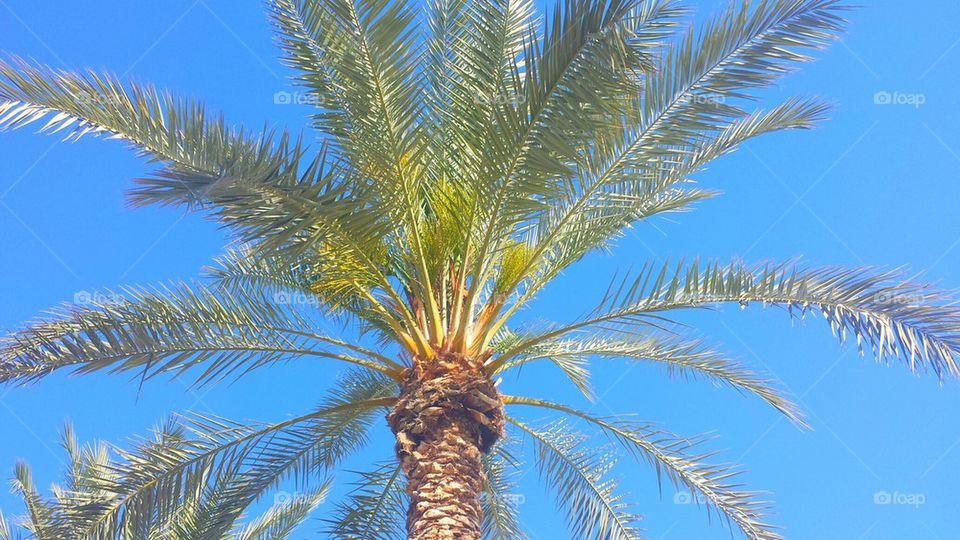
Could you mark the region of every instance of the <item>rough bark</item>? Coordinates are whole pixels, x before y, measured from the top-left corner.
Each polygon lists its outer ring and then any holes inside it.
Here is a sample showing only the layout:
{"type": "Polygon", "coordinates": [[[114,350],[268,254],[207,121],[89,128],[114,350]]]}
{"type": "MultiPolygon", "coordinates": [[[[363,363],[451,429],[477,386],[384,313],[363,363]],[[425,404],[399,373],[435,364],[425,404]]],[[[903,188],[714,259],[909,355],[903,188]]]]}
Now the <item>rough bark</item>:
{"type": "Polygon", "coordinates": [[[480,501],[484,477],[481,458],[503,434],[504,419],[502,403],[494,385],[482,371],[480,363],[458,355],[447,354],[439,356],[427,365],[408,370],[401,388],[400,398],[387,419],[396,437],[396,453],[406,477],[409,502],[407,517],[408,538],[415,540],[466,540],[479,539],[482,516],[480,501]]]}

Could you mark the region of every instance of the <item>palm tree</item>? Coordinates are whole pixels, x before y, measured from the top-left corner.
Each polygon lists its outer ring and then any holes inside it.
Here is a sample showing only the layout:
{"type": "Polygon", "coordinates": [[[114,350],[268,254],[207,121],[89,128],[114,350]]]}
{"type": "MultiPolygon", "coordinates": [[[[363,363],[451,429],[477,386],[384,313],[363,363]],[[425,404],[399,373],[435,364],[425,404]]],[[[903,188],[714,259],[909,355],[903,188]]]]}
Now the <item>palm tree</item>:
{"type": "Polygon", "coordinates": [[[676,373],[707,378],[755,395],[801,425],[799,410],[770,381],[687,334],[672,313],[722,302],[774,304],[796,317],[818,311],[842,341],[848,336],[881,360],[900,358],[913,370],[958,375],[960,313],[944,295],[893,274],[866,269],[808,268],[797,263],[689,262],[644,265],[639,272],[613,280],[593,311],[573,321],[546,326],[517,325],[515,316],[557,275],[591,251],[606,248],[632,224],[715,195],[694,185],[690,175],[751,137],[781,130],[812,127],[828,108],[813,99],[791,99],[767,110],[749,111],[749,100],[842,31],[842,6],[832,0],[769,0],[732,6],[707,22],[683,30],[685,12],[669,0],[569,0],[558,3],[541,25],[530,0],[429,0],[426,11],[404,0],[273,0],[271,13],[285,57],[317,110],[310,118],[323,143],[312,152],[300,136],[235,128],[196,101],[103,74],[62,72],[15,58],[0,65],[0,128],[17,128],[43,121],[42,130],[75,138],[100,134],[126,141],[160,168],[130,192],[133,205],[176,205],[210,215],[232,233],[235,242],[203,281],[125,290],[106,301],[67,307],[10,335],[0,351],[0,381],[31,382],[55,370],[133,372],[141,378],[188,374],[201,384],[244,375],[284,359],[314,357],[353,364],[354,368],[316,411],[269,425],[248,425],[220,419],[191,419],[196,438],[185,448],[137,454],[106,504],[85,507],[85,535],[116,538],[169,518],[186,494],[228,470],[246,471],[237,495],[249,501],[284,479],[324,476],[361,445],[376,415],[386,410],[397,457],[361,475],[357,488],[330,520],[330,534],[346,538],[389,538],[404,515],[407,536],[418,540],[522,537],[509,491],[514,441],[530,441],[538,469],[577,538],[636,538],[636,518],[609,476],[609,457],[592,449],[581,429],[602,431],[630,457],[649,462],[678,488],[691,491],[750,539],[780,538],[767,520],[768,504],[737,487],[732,466],[708,462],[697,438],[679,437],[653,424],[597,416],[558,401],[499,393],[495,379],[534,361],[550,362],[587,394],[589,361],[653,361],[676,373]],[[507,408],[538,408],[558,419],[542,426],[507,415],[507,408]],[[338,338],[320,329],[329,318],[359,329],[359,339],[338,338]]]}
{"type": "MultiPolygon", "coordinates": [[[[123,477],[132,461],[152,453],[166,454],[189,445],[190,441],[182,426],[167,424],[154,431],[154,437],[140,442],[135,453],[122,452],[119,461],[114,458],[109,447],[102,442],[80,447],[69,423],[64,430],[61,443],[68,456],[68,466],[63,484],[53,485],[53,498],[44,498],[36,490],[29,467],[22,462],[17,464],[12,488],[21,498],[27,511],[19,530],[13,530],[0,512],[0,540],[18,540],[26,538],[37,540],[58,540],[83,538],[91,514],[88,508],[110,504],[118,495],[113,486],[131,479],[123,477]]],[[[245,508],[251,501],[224,487],[241,485],[246,481],[238,471],[225,471],[221,475],[204,479],[180,499],[176,511],[145,523],[145,527],[125,531],[130,538],[174,540],[285,540],[325,498],[329,490],[329,483],[325,483],[308,493],[281,498],[266,512],[245,524],[239,522],[245,508]]],[[[147,461],[146,467],[154,466],[147,461]]]]}

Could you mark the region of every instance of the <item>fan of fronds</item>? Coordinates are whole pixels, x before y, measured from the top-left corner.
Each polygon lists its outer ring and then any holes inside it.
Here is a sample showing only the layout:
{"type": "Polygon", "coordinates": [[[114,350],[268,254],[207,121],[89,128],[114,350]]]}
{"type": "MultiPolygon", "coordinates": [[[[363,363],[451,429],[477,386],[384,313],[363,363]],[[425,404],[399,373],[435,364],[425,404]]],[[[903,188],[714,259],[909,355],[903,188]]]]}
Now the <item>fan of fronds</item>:
{"type": "Polygon", "coordinates": [[[323,482],[308,492],[275,497],[275,504],[260,516],[245,521],[245,512],[256,497],[236,498],[225,488],[247,484],[244,474],[237,468],[216,470],[209,468],[197,477],[196,483],[191,489],[179,493],[175,512],[155,515],[149,520],[138,524],[126,523],[120,534],[92,533],[83,517],[116,504],[118,495],[114,487],[130,480],[124,474],[136,474],[136,460],[159,455],[175,456],[185,443],[183,430],[171,423],[156,429],[153,439],[141,446],[135,455],[119,456],[103,443],[80,446],[68,424],[62,438],[62,445],[68,456],[68,466],[63,483],[53,484],[51,497],[45,497],[37,490],[29,466],[18,462],[12,484],[13,491],[21,497],[27,514],[9,521],[0,513],[0,539],[60,540],[78,538],[110,538],[122,534],[124,538],[183,540],[282,540],[288,538],[326,498],[330,487],[329,482],[323,482]]]}
{"type": "MultiPolygon", "coordinates": [[[[51,500],[40,497],[22,466],[15,481],[29,511],[24,525],[34,538],[281,538],[322,499],[325,478],[364,443],[375,418],[395,402],[404,371],[450,352],[482,359],[490,377],[535,361],[551,362],[590,398],[590,361],[652,362],[681,377],[698,377],[753,394],[802,426],[801,412],[768,378],[680,330],[677,310],[712,307],[718,303],[776,305],[797,317],[817,312],[842,342],[851,341],[880,360],[901,359],[914,371],[930,370],[940,377],[959,375],[960,313],[946,294],[873,269],[810,268],[797,264],[645,263],[636,275],[613,280],[593,311],[572,322],[523,327],[512,318],[566,268],[594,250],[609,249],[628,227],[716,195],[691,179],[707,164],[756,136],[814,126],[829,109],[817,99],[791,98],[764,110],[754,107],[761,92],[839,34],[844,7],[833,0],[768,0],[734,3],[704,23],[687,23],[687,11],[670,0],[563,0],[541,19],[530,0],[428,0],[426,10],[406,0],[272,0],[270,14],[285,61],[316,108],[308,119],[321,138],[238,127],[189,98],[94,71],[68,72],[16,58],[0,61],[0,131],[30,126],[71,140],[90,135],[123,140],[158,168],[130,192],[131,203],[179,206],[217,220],[240,246],[214,262],[203,281],[121,289],[81,305],[63,306],[6,337],[0,347],[0,382],[31,383],[56,370],[123,372],[141,382],[153,376],[189,376],[197,385],[235,378],[281,361],[340,361],[355,368],[315,411],[269,425],[189,415],[111,458],[103,447],[81,450],[68,441],[73,471],[51,500]],[[286,481],[314,490],[240,527],[244,509],[286,481]],[[331,335],[331,320],[360,338],[331,335]]],[[[700,438],[682,438],[652,424],[592,416],[566,404],[530,397],[503,397],[508,409],[530,407],[571,421],[542,424],[510,416],[511,437],[485,457],[484,536],[513,539],[524,535],[512,477],[521,440],[577,538],[637,538],[637,514],[614,478],[616,456],[648,462],[676,488],[695,493],[749,539],[780,538],[768,521],[768,504],[732,480],[738,470],[712,462],[700,438]],[[589,446],[588,429],[609,436],[602,450],[589,446]]],[[[352,492],[325,519],[327,533],[342,538],[388,538],[402,536],[404,495],[396,462],[390,461],[357,475],[352,492]]]]}

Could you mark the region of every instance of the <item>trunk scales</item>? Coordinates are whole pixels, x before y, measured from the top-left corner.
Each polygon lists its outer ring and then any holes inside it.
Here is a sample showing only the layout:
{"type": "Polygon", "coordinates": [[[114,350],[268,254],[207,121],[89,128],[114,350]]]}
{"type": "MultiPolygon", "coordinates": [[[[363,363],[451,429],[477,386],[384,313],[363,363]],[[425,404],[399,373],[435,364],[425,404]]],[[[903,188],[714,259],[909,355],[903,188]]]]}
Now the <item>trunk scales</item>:
{"type": "Polygon", "coordinates": [[[453,353],[441,353],[428,364],[408,369],[401,385],[400,399],[386,418],[396,437],[396,453],[406,477],[409,500],[406,525],[409,538],[415,540],[479,540],[482,515],[480,500],[485,479],[481,459],[503,434],[504,424],[503,405],[493,383],[482,370],[482,362],[453,353]]]}

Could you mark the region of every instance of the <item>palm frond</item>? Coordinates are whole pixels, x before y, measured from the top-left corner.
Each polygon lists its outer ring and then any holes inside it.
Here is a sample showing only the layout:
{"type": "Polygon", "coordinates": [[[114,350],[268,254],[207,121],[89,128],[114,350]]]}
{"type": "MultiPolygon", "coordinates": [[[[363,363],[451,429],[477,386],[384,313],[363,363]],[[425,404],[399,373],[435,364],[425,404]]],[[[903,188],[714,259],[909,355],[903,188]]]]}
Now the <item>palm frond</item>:
{"type": "Polygon", "coordinates": [[[105,135],[126,140],[144,155],[154,160],[176,163],[202,171],[213,171],[229,160],[242,158],[256,148],[253,141],[227,129],[221,116],[209,115],[198,102],[176,97],[150,86],[129,85],[129,90],[114,76],[90,71],[82,75],[36,65],[15,57],[6,62],[0,62],[0,130],[24,127],[44,119],[48,120],[41,128],[41,132],[56,133],[63,132],[68,140],[88,135],[105,135]]]}
{"type": "Polygon", "coordinates": [[[621,117],[629,102],[625,97],[636,90],[636,82],[624,72],[642,68],[650,49],[663,39],[679,13],[671,1],[637,2],[633,0],[599,0],[557,4],[542,42],[532,35],[527,41],[519,62],[513,68],[509,94],[517,96],[516,105],[500,107],[496,124],[501,128],[491,137],[490,162],[484,166],[486,187],[469,228],[480,230],[470,297],[475,300],[490,269],[488,258],[500,252],[500,242],[531,214],[543,209],[542,197],[559,193],[562,183],[550,180],[554,176],[570,176],[570,163],[595,131],[621,117]]]}
{"type": "Polygon", "coordinates": [[[364,298],[358,296],[355,284],[356,275],[348,258],[341,253],[324,256],[322,260],[317,257],[292,257],[285,253],[276,252],[268,256],[240,246],[215,259],[214,264],[204,269],[205,273],[217,287],[221,287],[232,293],[269,297],[276,303],[297,305],[322,311],[324,315],[344,324],[351,323],[358,325],[361,334],[370,331],[374,331],[382,343],[395,343],[401,341],[390,322],[364,298]]]}
{"type": "Polygon", "coordinates": [[[523,49],[523,42],[531,31],[535,20],[533,3],[528,0],[435,0],[428,11],[429,40],[427,44],[428,56],[424,68],[424,77],[428,84],[426,115],[433,132],[429,149],[435,157],[428,165],[439,164],[430,168],[434,181],[443,179],[468,186],[466,200],[454,205],[465,211],[472,210],[485,166],[482,162],[490,158],[488,149],[497,127],[496,119],[508,102],[520,98],[509,93],[508,83],[511,71],[523,49]]]}
{"type": "Polygon", "coordinates": [[[711,465],[704,462],[712,454],[700,452],[698,445],[702,443],[702,439],[679,438],[650,424],[643,424],[611,418],[600,418],[557,403],[532,398],[505,396],[503,401],[509,405],[527,405],[561,412],[585,421],[601,429],[635,457],[645,459],[655,467],[659,478],[662,473],[678,488],[684,488],[703,498],[708,504],[708,509],[713,508],[718,511],[749,538],[755,540],[780,540],[781,536],[769,525],[765,523],[768,511],[768,503],[758,500],[755,493],[740,490],[739,486],[729,481],[738,473],[736,467],[728,465],[711,465]]]}
{"type": "Polygon", "coordinates": [[[240,246],[214,258],[213,264],[205,268],[205,274],[216,284],[230,290],[246,290],[285,291],[301,293],[308,299],[303,303],[309,303],[312,292],[309,283],[309,259],[287,258],[279,255],[265,256],[247,248],[240,246]]]}
{"type": "Polygon", "coordinates": [[[344,161],[329,158],[324,148],[310,159],[302,142],[285,133],[279,135],[269,132],[258,134],[227,127],[222,117],[209,115],[201,104],[151,87],[123,83],[112,75],[89,72],[82,75],[34,65],[16,58],[9,63],[0,62],[0,130],[18,128],[48,118],[41,131],[54,132],[65,131],[71,139],[90,134],[104,134],[130,142],[141,154],[165,164],[153,177],[139,180],[140,186],[130,193],[133,204],[174,204],[207,211],[226,224],[239,239],[260,246],[263,251],[285,246],[308,252],[316,249],[339,250],[341,257],[351,256],[355,263],[353,270],[357,283],[375,283],[390,293],[390,284],[382,273],[387,263],[375,259],[387,225],[360,190],[354,189],[356,172],[344,161]]]}
{"type": "Polygon", "coordinates": [[[347,498],[337,505],[333,518],[329,520],[328,533],[335,537],[356,540],[397,540],[405,537],[404,528],[407,499],[404,489],[404,479],[400,464],[395,459],[380,464],[373,470],[359,473],[359,479],[352,484],[354,488],[347,498]]]}
{"type": "Polygon", "coordinates": [[[127,288],[120,294],[111,293],[91,295],[89,305],[67,306],[52,312],[50,319],[37,322],[3,339],[0,349],[0,381],[31,381],[62,367],[75,367],[77,372],[84,373],[108,368],[116,372],[139,370],[144,378],[162,374],[176,375],[195,367],[204,366],[197,378],[198,382],[216,381],[228,376],[239,376],[266,364],[297,356],[328,358],[355,364],[387,373],[400,368],[396,363],[376,353],[326,336],[317,329],[317,323],[299,306],[277,302],[272,298],[179,285],[153,288],[127,288]]]}
{"type": "Polygon", "coordinates": [[[540,334],[504,353],[507,357],[542,342],[583,330],[602,327],[630,330],[638,326],[657,325],[670,310],[704,307],[721,302],[737,302],[744,308],[751,302],[784,306],[791,316],[804,317],[807,312],[816,311],[822,315],[842,344],[851,334],[862,354],[868,346],[879,360],[899,358],[907,362],[912,371],[930,368],[940,377],[960,374],[954,355],[960,350],[960,311],[949,302],[949,296],[925,286],[906,282],[898,272],[875,272],[868,269],[817,268],[806,269],[791,263],[759,265],[747,265],[734,261],[727,265],[695,262],[687,265],[681,262],[674,269],[669,262],[658,268],[651,264],[642,268],[635,278],[615,281],[595,310],[583,319],[540,334]]]}
{"type": "Polygon", "coordinates": [[[88,135],[102,135],[127,141],[144,156],[168,165],[155,180],[145,182],[146,188],[134,193],[134,201],[203,206],[210,193],[237,179],[259,180],[295,174],[304,151],[300,144],[292,142],[287,134],[277,138],[268,133],[253,136],[248,132],[228,128],[222,116],[210,114],[198,101],[175,96],[152,86],[125,84],[111,74],[90,72],[78,74],[33,64],[14,57],[8,62],[0,62],[0,130],[20,128],[47,119],[40,131],[51,133],[65,132],[67,139],[76,139],[88,135]]]}
{"type": "Polygon", "coordinates": [[[393,182],[392,186],[402,194],[405,170],[413,164],[419,142],[415,123],[420,113],[416,97],[415,70],[420,60],[414,9],[404,2],[387,3],[380,0],[323,0],[319,1],[279,0],[273,3],[273,17],[287,62],[299,72],[297,80],[311,91],[321,112],[315,116],[319,130],[333,136],[355,162],[357,168],[380,180],[393,182]]]}
{"type": "Polygon", "coordinates": [[[236,534],[236,540],[283,540],[289,537],[311,512],[317,508],[326,498],[330,489],[330,484],[326,483],[320,487],[302,495],[297,495],[271,508],[264,514],[253,521],[236,534]]]}
{"type": "MultiPolygon", "coordinates": [[[[238,524],[243,512],[256,497],[249,491],[238,497],[239,490],[223,488],[248,483],[245,473],[236,467],[210,468],[198,475],[194,484],[177,493],[178,503],[174,512],[162,513],[157,507],[151,519],[136,523],[128,522],[114,531],[92,532],[88,529],[90,518],[117,501],[111,489],[126,480],[119,472],[124,463],[115,461],[102,443],[79,448],[69,426],[63,434],[64,445],[70,461],[66,485],[53,485],[52,499],[44,499],[33,488],[28,469],[22,463],[18,468],[15,484],[29,511],[21,525],[31,538],[57,540],[72,538],[141,538],[145,540],[228,540],[266,538],[286,538],[328,492],[329,482],[307,493],[277,506],[244,528],[238,524]]],[[[174,426],[168,425],[160,429],[156,443],[171,449],[180,444],[180,431],[174,426]]],[[[7,529],[3,540],[12,538],[5,523],[0,522],[0,529],[7,529]]],[[[151,501],[145,501],[143,511],[149,514],[151,501]]]]}
{"type": "Polygon", "coordinates": [[[532,335],[526,333],[520,334],[507,330],[502,330],[491,344],[491,350],[499,354],[491,361],[487,367],[488,372],[492,374],[520,367],[527,362],[544,359],[554,364],[586,398],[592,401],[595,396],[590,379],[589,359],[587,354],[551,354],[556,348],[556,342],[534,343],[522,351],[515,348],[521,344],[535,341],[532,335]],[[503,354],[512,350],[510,359],[503,354]]]}
{"type": "Polygon", "coordinates": [[[210,478],[226,478],[212,486],[217,497],[241,509],[284,479],[293,479],[301,484],[337,465],[346,455],[365,444],[368,429],[377,413],[394,401],[396,386],[391,380],[368,371],[348,375],[315,412],[272,424],[260,425],[241,424],[220,418],[196,415],[183,417],[178,424],[158,431],[153,439],[141,441],[133,450],[117,450],[121,460],[108,469],[117,480],[102,487],[109,492],[99,504],[74,505],[68,521],[88,534],[112,535],[122,531],[147,529],[151,523],[164,523],[176,515],[184,496],[210,486],[210,478]]]}
{"type": "Polygon", "coordinates": [[[570,364],[586,366],[589,358],[619,358],[631,361],[648,361],[664,366],[669,374],[684,377],[700,377],[758,396],[799,426],[806,426],[799,408],[767,379],[708,346],[702,340],[671,336],[666,337],[650,333],[631,335],[620,332],[600,332],[579,338],[553,340],[531,346],[527,351],[515,351],[518,356],[512,360],[500,357],[487,368],[493,373],[502,372],[536,360],[547,359],[559,366],[570,364]]]}
{"type": "Polygon", "coordinates": [[[417,82],[421,45],[413,7],[406,2],[390,2],[383,0],[325,0],[314,2],[291,1],[277,2],[276,19],[290,63],[305,73],[306,82],[321,98],[321,106],[329,109],[329,103],[336,102],[333,114],[319,114],[319,128],[333,136],[353,167],[369,180],[363,189],[376,195],[369,203],[380,214],[391,217],[395,235],[410,241],[403,251],[394,254],[408,263],[414,278],[407,286],[420,292],[428,311],[428,321],[434,334],[439,334],[439,313],[432,290],[432,276],[428,275],[420,228],[419,188],[422,178],[425,136],[420,122],[422,103],[417,82]]]}
{"type": "Polygon", "coordinates": [[[190,491],[184,492],[177,504],[176,511],[168,514],[159,514],[153,518],[139,522],[127,522],[124,529],[117,534],[121,537],[135,537],[180,540],[188,540],[198,538],[209,538],[214,539],[227,538],[244,512],[256,499],[255,494],[249,491],[239,496],[238,486],[246,483],[239,468],[233,467],[217,470],[209,470],[190,491]]]}
{"type": "MultiPolygon", "coordinates": [[[[768,111],[751,113],[731,122],[714,135],[705,133],[682,154],[670,159],[655,160],[641,170],[633,170],[623,177],[595,178],[581,185],[572,185],[562,199],[556,201],[537,220],[533,229],[535,250],[522,274],[537,271],[516,304],[522,305],[562,270],[593,249],[606,246],[631,224],[662,213],[687,210],[690,204],[711,196],[713,192],[691,187],[690,176],[713,160],[733,150],[751,138],[787,129],[808,129],[826,113],[827,107],[816,100],[791,99],[768,111]]],[[[582,173],[588,179],[592,174],[589,165],[582,173]]]]}
{"type": "Polygon", "coordinates": [[[519,465],[516,459],[502,441],[490,452],[482,456],[483,468],[485,476],[481,501],[483,516],[481,525],[482,537],[486,540],[522,540],[527,538],[520,523],[519,516],[519,506],[524,502],[521,495],[516,491],[517,487],[514,477],[519,465]]]}
{"type": "Polygon", "coordinates": [[[21,497],[26,508],[26,518],[19,523],[30,535],[38,540],[55,540],[61,538],[67,538],[71,531],[66,523],[59,517],[53,504],[42,497],[36,489],[29,466],[21,461],[16,463],[12,485],[12,491],[21,497]]]}
{"type": "Polygon", "coordinates": [[[508,416],[507,421],[518,429],[533,442],[537,466],[544,481],[557,498],[558,504],[566,513],[568,527],[575,538],[603,538],[622,540],[638,539],[639,533],[635,526],[640,517],[629,512],[627,503],[623,502],[623,496],[615,492],[616,482],[609,478],[609,472],[615,462],[615,454],[583,445],[587,438],[562,422],[557,422],[537,429],[508,416]]]}
{"type": "Polygon", "coordinates": [[[0,540],[20,540],[20,536],[13,536],[13,531],[10,527],[8,521],[2,512],[0,512],[0,540]]]}

